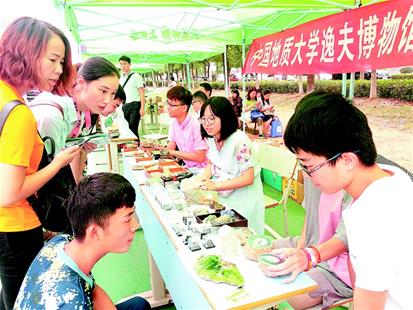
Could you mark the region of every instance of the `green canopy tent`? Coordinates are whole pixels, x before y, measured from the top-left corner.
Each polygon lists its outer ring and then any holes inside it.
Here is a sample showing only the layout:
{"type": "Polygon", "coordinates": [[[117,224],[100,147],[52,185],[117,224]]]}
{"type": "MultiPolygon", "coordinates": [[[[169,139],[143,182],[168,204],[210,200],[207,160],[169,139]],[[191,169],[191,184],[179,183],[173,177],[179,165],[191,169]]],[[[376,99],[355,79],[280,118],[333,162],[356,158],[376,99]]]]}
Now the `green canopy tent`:
{"type": "MultiPolygon", "coordinates": [[[[147,0],[55,0],[55,5],[64,11],[65,21],[85,57],[96,55],[106,56],[117,62],[117,58],[123,54],[130,56],[135,64],[147,64],[140,68],[140,72],[151,71],[166,63],[179,63],[186,64],[225,52],[225,45],[243,45],[251,43],[254,38],[286,29],[331,14],[354,7],[354,0],[279,0],[275,1],[265,0],[147,0]]],[[[364,0],[362,5],[378,1],[376,0],[364,0]]]]}

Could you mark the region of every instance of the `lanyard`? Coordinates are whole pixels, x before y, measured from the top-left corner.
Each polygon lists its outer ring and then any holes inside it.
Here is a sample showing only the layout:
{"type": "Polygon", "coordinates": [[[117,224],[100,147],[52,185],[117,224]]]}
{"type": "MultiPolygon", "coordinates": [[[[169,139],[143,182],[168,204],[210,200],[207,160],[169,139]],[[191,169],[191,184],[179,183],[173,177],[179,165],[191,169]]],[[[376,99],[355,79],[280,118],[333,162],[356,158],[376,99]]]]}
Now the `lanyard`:
{"type": "Polygon", "coordinates": [[[83,124],[83,120],[82,116],[84,116],[85,122],[85,126],[84,130],[88,132],[91,126],[91,115],[90,110],[87,110],[81,113],[80,112],[78,109],[77,105],[75,104],[76,111],[77,115],[77,121],[75,126],[72,130],[70,134],[70,137],[73,138],[78,137],[81,133],[82,126],[83,124]]]}

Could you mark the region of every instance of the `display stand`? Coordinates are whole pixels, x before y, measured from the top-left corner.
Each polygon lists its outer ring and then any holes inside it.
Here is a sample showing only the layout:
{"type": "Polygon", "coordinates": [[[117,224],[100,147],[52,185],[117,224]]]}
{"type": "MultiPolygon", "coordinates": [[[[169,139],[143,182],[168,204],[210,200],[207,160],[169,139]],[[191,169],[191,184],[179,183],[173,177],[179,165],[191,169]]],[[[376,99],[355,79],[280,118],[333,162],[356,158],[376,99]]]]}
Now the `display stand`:
{"type": "MultiPolygon", "coordinates": [[[[118,144],[130,142],[137,141],[138,139],[134,133],[130,130],[127,121],[124,119],[122,110],[119,107],[117,110],[117,116],[114,122],[119,130],[119,137],[114,138],[110,138],[109,143],[105,146],[108,156],[108,168],[110,172],[116,173],[120,173],[119,167],[118,144]]],[[[103,131],[108,134],[108,128],[102,126],[103,131]]]]}

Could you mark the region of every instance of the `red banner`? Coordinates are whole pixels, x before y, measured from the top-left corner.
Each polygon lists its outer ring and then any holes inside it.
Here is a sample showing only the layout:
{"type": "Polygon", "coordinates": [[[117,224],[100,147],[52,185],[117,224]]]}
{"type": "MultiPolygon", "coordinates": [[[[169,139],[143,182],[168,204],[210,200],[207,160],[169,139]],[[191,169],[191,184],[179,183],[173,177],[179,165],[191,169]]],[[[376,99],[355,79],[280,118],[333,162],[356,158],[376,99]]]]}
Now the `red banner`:
{"type": "Polygon", "coordinates": [[[315,20],[282,32],[255,39],[252,44],[244,65],[243,74],[252,73],[283,74],[307,74],[353,72],[412,65],[413,61],[413,0],[392,0],[350,10],[315,20]]]}

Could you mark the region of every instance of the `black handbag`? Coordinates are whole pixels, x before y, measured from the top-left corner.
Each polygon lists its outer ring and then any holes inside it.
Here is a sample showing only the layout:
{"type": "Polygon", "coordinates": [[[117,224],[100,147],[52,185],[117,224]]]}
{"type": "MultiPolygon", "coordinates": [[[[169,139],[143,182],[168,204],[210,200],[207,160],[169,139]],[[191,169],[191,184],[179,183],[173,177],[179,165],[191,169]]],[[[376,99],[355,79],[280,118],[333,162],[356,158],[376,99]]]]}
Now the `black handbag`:
{"type": "MultiPolygon", "coordinates": [[[[56,232],[72,233],[72,231],[66,208],[66,200],[76,184],[69,164],[59,170],[57,174],[44,185],[34,194],[27,199],[33,208],[42,224],[42,227],[48,230],[56,232]]],[[[49,155],[44,147],[41,161],[39,165],[39,170],[45,167],[52,162],[55,149],[55,143],[52,137],[45,136],[43,139],[45,145],[48,141],[51,146],[51,151],[49,155]]]]}

